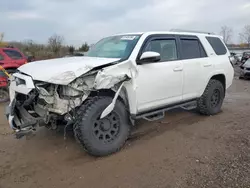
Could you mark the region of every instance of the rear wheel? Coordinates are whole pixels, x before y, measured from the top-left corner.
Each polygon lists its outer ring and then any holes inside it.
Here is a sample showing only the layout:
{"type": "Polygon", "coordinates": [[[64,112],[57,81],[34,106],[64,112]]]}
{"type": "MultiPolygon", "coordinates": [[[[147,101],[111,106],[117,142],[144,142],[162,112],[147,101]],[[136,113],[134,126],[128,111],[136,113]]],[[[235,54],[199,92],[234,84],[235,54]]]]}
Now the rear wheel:
{"type": "Polygon", "coordinates": [[[203,94],[199,100],[198,99],[197,105],[198,109],[201,114],[208,115],[214,115],[220,112],[221,111],[221,107],[224,100],[225,94],[225,89],[223,85],[220,81],[212,79],[211,79],[208,84],[203,94]]]}
{"type": "Polygon", "coordinates": [[[102,119],[100,119],[100,116],[103,111],[112,101],[112,97],[95,97],[88,101],[86,107],[84,104],[79,110],[79,114],[80,114],[77,125],[74,129],[75,134],[77,138],[87,151],[90,154],[96,156],[105,156],[116,152],[123,146],[129,135],[130,131],[130,127],[128,119],[128,115],[124,105],[121,101],[117,100],[113,111],[108,115],[102,119]]]}

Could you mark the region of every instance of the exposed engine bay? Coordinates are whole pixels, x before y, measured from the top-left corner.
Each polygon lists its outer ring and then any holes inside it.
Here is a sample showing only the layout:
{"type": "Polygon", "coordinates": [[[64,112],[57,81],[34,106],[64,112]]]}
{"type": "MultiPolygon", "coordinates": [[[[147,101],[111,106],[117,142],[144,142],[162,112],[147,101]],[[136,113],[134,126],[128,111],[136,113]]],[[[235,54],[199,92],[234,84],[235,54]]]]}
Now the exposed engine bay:
{"type": "MultiPolygon", "coordinates": [[[[15,93],[15,97],[12,101],[11,104],[13,108],[13,125],[16,130],[29,129],[31,128],[34,129],[36,125],[45,125],[50,128],[55,129],[57,126],[58,120],[64,120],[64,116],[66,115],[75,116],[73,114],[77,107],[81,105],[86,98],[91,94],[90,88],[88,89],[86,88],[88,83],[85,83],[84,79],[88,82],[93,82],[93,76],[86,79],[82,78],[77,79],[69,85],[59,85],[43,82],[38,81],[34,82],[34,87],[27,95],[23,92],[15,93]]],[[[20,86],[26,82],[18,77],[20,73],[17,73],[11,83],[10,89],[14,89],[16,85],[20,86]]]]}
{"type": "Polygon", "coordinates": [[[62,115],[66,113],[71,109],[76,107],[78,106],[89,96],[90,92],[94,90],[94,88],[89,87],[92,85],[93,87],[94,79],[95,77],[92,75],[90,76],[78,78],[72,83],[68,85],[58,85],[47,83],[42,82],[35,84],[38,94],[37,98],[38,98],[38,105],[42,108],[46,109],[50,112],[56,113],[57,114],[62,115]]]}

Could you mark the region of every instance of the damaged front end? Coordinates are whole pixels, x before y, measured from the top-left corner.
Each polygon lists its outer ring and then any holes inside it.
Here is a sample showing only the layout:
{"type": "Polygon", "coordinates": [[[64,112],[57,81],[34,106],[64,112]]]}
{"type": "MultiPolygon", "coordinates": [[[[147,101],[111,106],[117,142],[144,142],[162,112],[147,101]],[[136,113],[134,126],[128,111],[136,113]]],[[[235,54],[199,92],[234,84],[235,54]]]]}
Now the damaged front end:
{"type": "Polygon", "coordinates": [[[77,81],[67,86],[61,85],[57,85],[38,81],[33,82],[30,76],[19,73],[13,75],[10,85],[10,97],[11,101],[9,105],[6,110],[6,114],[11,128],[15,130],[18,138],[36,129],[37,126],[46,126],[55,129],[59,120],[64,121],[64,116],[80,105],[89,95],[90,91],[86,90],[80,90],[83,88],[77,86],[77,81]]]}
{"type": "Polygon", "coordinates": [[[45,126],[52,129],[56,129],[59,122],[66,126],[69,122],[74,123],[77,108],[82,105],[87,98],[91,96],[91,93],[103,89],[110,89],[116,92],[114,99],[110,105],[102,112],[101,119],[107,115],[113,110],[115,102],[123,85],[123,82],[131,78],[130,71],[127,67],[124,70],[124,65],[114,65],[101,70],[93,70],[75,79],[67,85],[63,85],[40,81],[34,81],[31,76],[21,73],[15,73],[11,79],[10,88],[10,103],[6,109],[6,113],[10,126],[16,133],[16,137],[19,138],[32,132],[39,126],[45,126]]]}

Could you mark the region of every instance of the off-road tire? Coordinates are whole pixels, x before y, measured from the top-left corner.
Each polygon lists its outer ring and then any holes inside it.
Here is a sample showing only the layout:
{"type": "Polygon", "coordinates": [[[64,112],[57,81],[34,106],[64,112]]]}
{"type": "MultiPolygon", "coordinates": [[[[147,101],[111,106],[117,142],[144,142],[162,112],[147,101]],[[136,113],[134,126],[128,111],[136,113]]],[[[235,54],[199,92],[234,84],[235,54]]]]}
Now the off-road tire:
{"type": "Polygon", "coordinates": [[[198,99],[197,104],[197,108],[200,113],[204,115],[214,115],[220,112],[221,111],[221,107],[223,103],[225,96],[225,89],[223,85],[220,81],[213,79],[211,79],[208,84],[202,96],[198,99]],[[219,98],[216,106],[213,106],[212,103],[212,97],[215,91],[216,89],[216,92],[219,92],[219,98]]]}
{"type": "Polygon", "coordinates": [[[119,151],[126,141],[129,136],[130,132],[130,127],[128,115],[124,104],[119,100],[117,100],[114,109],[110,115],[105,117],[101,120],[99,120],[101,114],[106,107],[112,102],[112,98],[107,96],[103,96],[101,97],[97,96],[89,100],[79,108],[77,117],[77,121],[74,127],[74,133],[77,140],[78,140],[88,153],[94,156],[106,156],[119,151]],[[105,142],[106,136],[110,134],[105,132],[110,130],[114,132],[113,129],[117,131],[113,139],[113,135],[110,135],[110,140],[105,142]],[[108,130],[101,130],[101,125],[104,124],[102,121],[106,121],[110,129],[108,130]],[[120,128],[118,129],[113,128],[114,124],[109,118],[111,117],[117,119],[117,125],[115,126],[120,128]],[[95,127],[99,127],[98,129],[101,133],[96,133],[95,127]],[[104,137],[104,141],[100,139],[104,137]],[[101,123],[95,123],[99,121],[101,123]],[[102,134],[104,136],[98,136],[102,134]],[[95,125],[98,124],[98,126],[95,125]]]}

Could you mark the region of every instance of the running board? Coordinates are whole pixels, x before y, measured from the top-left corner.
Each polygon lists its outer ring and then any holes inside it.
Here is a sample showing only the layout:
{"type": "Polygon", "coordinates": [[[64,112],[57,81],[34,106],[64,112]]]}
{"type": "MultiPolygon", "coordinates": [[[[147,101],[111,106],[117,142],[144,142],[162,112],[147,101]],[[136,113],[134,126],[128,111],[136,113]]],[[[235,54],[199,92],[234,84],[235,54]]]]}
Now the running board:
{"type": "Polygon", "coordinates": [[[144,119],[148,121],[156,121],[164,118],[165,116],[165,112],[162,111],[162,112],[157,113],[152,115],[141,117],[144,119]]]}
{"type": "Polygon", "coordinates": [[[184,103],[171,106],[157,110],[148,112],[141,114],[138,115],[134,118],[137,119],[144,119],[148,121],[154,121],[162,119],[165,117],[165,113],[170,110],[178,108],[181,108],[185,110],[191,110],[196,108],[197,106],[197,101],[195,100],[194,100],[184,103]]]}
{"type": "Polygon", "coordinates": [[[197,101],[191,101],[193,102],[189,102],[189,104],[185,104],[181,106],[182,109],[187,110],[187,111],[192,110],[196,108],[197,108],[197,101]]]}

